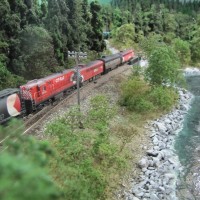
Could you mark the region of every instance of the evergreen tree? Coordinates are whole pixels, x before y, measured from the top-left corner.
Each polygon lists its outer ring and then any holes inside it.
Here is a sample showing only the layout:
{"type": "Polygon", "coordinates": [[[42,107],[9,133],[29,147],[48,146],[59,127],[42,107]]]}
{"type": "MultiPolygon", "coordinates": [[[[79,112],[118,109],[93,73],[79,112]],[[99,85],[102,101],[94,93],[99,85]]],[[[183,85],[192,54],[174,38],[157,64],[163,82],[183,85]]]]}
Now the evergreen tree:
{"type": "Polygon", "coordinates": [[[92,44],[91,46],[91,50],[94,50],[98,52],[104,51],[103,50],[105,47],[106,46],[103,40],[103,25],[102,20],[100,14],[101,8],[100,4],[96,1],[95,2],[91,2],[90,6],[90,10],[92,14],[92,17],[91,22],[93,33],[89,36],[91,39],[92,44]]]}
{"type": "Polygon", "coordinates": [[[45,23],[47,28],[50,32],[53,39],[54,49],[54,53],[55,51],[56,58],[59,64],[63,66],[64,65],[67,58],[67,54],[68,48],[67,49],[68,40],[70,40],[70,33],[71,29],[70,25],[68,21],[68,17],[69,9],[66,4],[65,0],[48,0],[48,13],[47,18],[45,23]]]}
{"type": "Polygon", "coordinates": [[[27,79],[31,80],[31,79],[44,77],[44,76],[56,71],[57,63],[54,56],[54,51],[51,37],[47,31],[44,28],[35,26],[27,26],[20,34],[20,50],[21,54],[20,59],[16,65],[16,67],[21,70],[19,70],[20,74],[18,75],[21,75],[27,79]]]}
{"type": "MultiPolygon", "coordinates": [[[[77,0],[72,0],[74,1],[68,0],[67,2],[70,11],[69,12],[68,18],[72,29],[71,38],[72,39],[68,41],[68,46],[70,50],[80,50],[78,49],[82,47],[80,46],[84,46],[84,44],[87,40],[87,36],[85,32],[84,33],[84,29],[83,25],[86,25],[85,22],[82,17],[83,15],[82,9],[82,5],[81,1],[77,0]]],[[[85,7],[87,3],[88,2],[85,2],[85,7]]]]}

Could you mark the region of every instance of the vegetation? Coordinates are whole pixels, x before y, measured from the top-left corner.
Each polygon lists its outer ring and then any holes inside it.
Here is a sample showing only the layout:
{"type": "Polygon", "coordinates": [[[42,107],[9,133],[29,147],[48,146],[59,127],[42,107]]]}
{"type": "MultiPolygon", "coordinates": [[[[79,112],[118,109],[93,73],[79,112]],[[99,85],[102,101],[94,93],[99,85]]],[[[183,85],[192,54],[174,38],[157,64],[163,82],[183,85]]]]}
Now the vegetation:
{"type": "MultiPolygon", "coordinates": [[[[113,44],[121,49],[133,47],[139,51],[143,40],[157,34],[161,41],[174,46],[174,50],[178,53],[182,66],[190,64],[194,64],[199,65],[200,60],[198,51],[199,49],[199,32],[198,28],[200,24],[199,1],[172,1],[168,0],[154,1],[145,0],[137,1],[118,0],[106,1],[99,1],[78,0],[72,1],[66,0],[18,1],[2,0],[0,4],[0,22],[1,26],[0,31],[0,67],[4,74],[1,80],[0,88],[14,87],[28,79],[35,79],[60,70],[71,67],[75,64],[68,59],[68,50],[93,51],[96,56],[105,49],[105,45],[102,35],[103,30],[112,32],[113,44]],[[5,81],[11,79],[13,81],[5,81]]],[[[153,44],[148,47],[152,48],[153,44]]]]}
{"type": "Polygon", "coordinates": [[[135,47],[149,62],[149,66],[144,73],[138,65],[133,67],[134,74],[125,82],[121,86],[121,95],[120,102],[121,108],[111,105],[106,97],[101,95],[91,99],[89,112],[83,116],[76,108],[71,109],[65,116],[50,124],[47,130],[47,141],[37,141],[31,137],[22,137],[23,128],[16,128],[19,124],[13,123],[7,127],[0,127],[1,138],[9,136],[1,148],[5,151],[0,153],[0,199],[72,199],[109,199],[113,189],[117,188],[117,183],[133,156],[129,153],[135,150],[136,144],[130,143],[140,134],[145,132],[141,129],[147,120],[171,109],[178,97],[176,91],[172,87],[179,77],[178,70],[186,65],[191,64],[200,65],[200,17],[198,1],[173,1],[163,0],[157,1],[143,0],[139,1],[117,0],[112,0],[110,5],[101,6],[97,1],[77,0],[63,0],[21,1],[1,0],[0,8],[0,89],[17,86],[25,80],[42,77],[50,73],[70,67],[74,64],[68,58],[68,50],[87,50],[92,60],[99,56],[99,52],[104,51],[105,47],[102,35],[103,29],[112,33],[112,43],[120,49],[135,47]],[[80,130],[80,121],[83,126],[80,130]],[[117,113],[119,117],[115,117],[117,113]]]}
{"type": "Polygon", "coordinates": [[[55,180],[62,189],[65,198],[70,199],[106,199],[106,192],[109,188],[109,179],[118,171],[124,169],[125,165],[124,155],[120,151],[120,147],[111,142],[109,132],[109,123],[116,113],[115,109],[112,108],[105,96],[99,95],[92,99],[90,109],[85,117],[81,116],[77,108],[72,109],[65,117],[58,120],[50,125],[47,132],[51,137],[51,143],[55,151],[55,155],[51,160],[51,172],[55,180]],[[79,129],[79,120],[81,120],[84,125],[84,129],[79,129]]]}
{"type": "Polygon", "coordinates": [[[126,82],[121,86],[121,96],[120,105],[125,106],[129,109],[127,110],[133,111],[139,113],[146,113],[160,111],[167,111],[171,109],[174,104],[175,104],[178,97],[177,93],[171,88],[169,86],[169,88],[161,86],[151,87],[143,80],[133,77],[126,82]]]}
{"type": "Polygon", "coordinates": [[[68,60],[68,50],[75,50],[88,51],[92,50],[100,52],[104,50],[105,46],[102,36],[103,28],[100,15],[101,7],[98,2],[92,2],[89,4],[87,0],[76,0],[72,1],[66,0],[50,0],[34,1],[30,0],[26,1],[16,1],[4,0],[0,2],[0,61],[1,69],[4,73],[0,88],[12,87],[16,87],[19,81],[18,78],[20,75],[20,80],[27,80],[39,78],[51,73],[56,72],[68,67],[71,67],[71,63],[68,60]],[[5,81],[10,79],[12,75],[12,81],[5,81]]]}
{"type": "Polygon", "coordinates": [[[159,47],[158,47],[153,50],[150,57],[149,58],[149,66],[147,70],[146,71],[146,79],[153,85],[171,84],[175,83],[178,72],[178,67],[179,69],[180,63],[178,62],[178,58],[174,50],[170,47],[164,45],[159,47]]]}
{"type": "Polygon", "coordinates": [[[51,199],[59,199],[62,195],[58,187],[57,188],[53,182],[53,179],[49,176],[45,168],[47,165],[49,156],[52,154],[51,148],[49,146],[45,141],[39,142],[33,138],[28,136],[26,137],[22,135],[23,127],[20,127],[18,122],[13,121],[8,127],[0,127],[0,132],[5,136],[3,137],[8,137],[1,147],[0,158],[1,159],[0,166],[0,199],[14,199],[18,200],[35,199],[37,200],[42,199],[48,200],[51,199]]]}

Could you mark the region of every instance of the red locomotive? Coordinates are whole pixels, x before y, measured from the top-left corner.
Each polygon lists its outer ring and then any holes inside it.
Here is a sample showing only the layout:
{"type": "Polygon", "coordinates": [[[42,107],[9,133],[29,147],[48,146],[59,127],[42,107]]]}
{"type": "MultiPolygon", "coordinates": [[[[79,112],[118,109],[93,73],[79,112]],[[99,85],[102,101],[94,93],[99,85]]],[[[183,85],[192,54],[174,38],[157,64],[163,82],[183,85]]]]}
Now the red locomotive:
{"type": "Polygon", "coordinates": [[[76,88],[76,84],[77,76],[79,76],[80,83],[82,84],[86,82],[94,80],[101,75],[106,73],[115,68],[133,59],[138,61],[135,56],[133,50],[127,50],[122,52],[108,56],[86,64],[78,66],[79,70],[79,74],[77,74],[77,66],[71,69],[65,70],[61,73],[56,73],[49,76],[43,78],[30,81],[27,84],[20,86],[20,90],[18,89],[7,89],[0,92],[0,123],[1,123],[7,120],[11,117],[19,115],[23,112],[27,114],[31,113],[39,107],[44,106],[44,104],[62,97],[65,93],[69,93],[76,88]]]}
{"type": "Polygon", "coordinates": [[[58,98],[66,92],[68,92],[72,90],[74,86],[72,79],[73,74],[74,76],[74,72],[71,68],[70,70],[66,70],[61,73],[57,73],[43,78],[30,81],[26,84],[21,86],[20,85],[21,97],[24,102],[25,107],[28,114],[37,109],[38,106],[44,105],[45,102],[48,101],[56,100],[58,98]]]}

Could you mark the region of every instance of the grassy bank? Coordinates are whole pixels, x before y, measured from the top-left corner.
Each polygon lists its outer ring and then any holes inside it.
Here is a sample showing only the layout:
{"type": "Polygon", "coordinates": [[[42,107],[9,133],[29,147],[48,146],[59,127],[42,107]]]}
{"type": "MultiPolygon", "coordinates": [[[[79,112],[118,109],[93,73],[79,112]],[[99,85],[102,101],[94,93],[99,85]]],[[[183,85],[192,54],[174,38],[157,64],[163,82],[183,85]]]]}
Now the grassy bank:
{"type": "Polygon", "coordinates": [[[119,102],[117,99],[114,105],[109,103],[108,95],[99,95],[92,98],[87,113],[83,115],[78,112],[77,108],[72,109],[65,117],[58,120],[49,126],[47,132],[54,154],[49,165],[50,173],[53,177],[57,185],[61,188],[63,195],[63,199],[115,199],[115,192],[120,188],[120,184],[128,185],[128,177],[133,171],[133,167],[135,170],[133,176],[137,176],[137,163],[144,151],[143,146],[148,146],[148,135],[144,127],[146,122],[157,117],[166,112],[173,106],[176,101],[176,93],[171,89],[167,89],[158,88],[153,90],[142,80],[131,77],[127,80],[121,79],[116,79],[114,84],[117,87],[121,97],[119,102]],[[79,128],[79,121],[83,124],[84,128],[79,128]]]}

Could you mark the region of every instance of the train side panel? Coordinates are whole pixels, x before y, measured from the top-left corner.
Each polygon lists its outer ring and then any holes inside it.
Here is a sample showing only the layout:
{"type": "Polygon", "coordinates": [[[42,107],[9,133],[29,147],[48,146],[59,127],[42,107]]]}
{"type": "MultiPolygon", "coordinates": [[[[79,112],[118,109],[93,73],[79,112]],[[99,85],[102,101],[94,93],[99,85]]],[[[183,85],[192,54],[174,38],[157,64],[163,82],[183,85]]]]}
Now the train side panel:
{"type": "Polygon", "coordinates": [[[22,109],[21,104],[20,93],[19,89],[6,89],[1,91],[0,92],[0,124],[8,120],[12,117],[15,117],[21,114],[22,109]]]}
{"type": "Polygon", "coordinates": [[[114,54],[110,56],[108,56],[100,59],[98,60],[102,60],[104,63],[104,73],[106,73],[112,70],[121,65],[122,62],[121,55],[117,53],[118,54],[114,54]]]}
{"type": "Polygon", "coordinates": [[[72,78],[74,74],[74,70],[66,70],[62,73],[58,73],[41,79],[31,81],[24,85],[20,87],[21,89],[21,93],[23,101],[24,100],[26,108],[27,108],[27,112],[30,113],[34,110],[36,110],[36,107],[40,104],[48,100],[56,98],[57,95],[61,94],[66,91],[70,88],[74,86],[75,83],[73,82],[72,78]]]}
{"type": "Polygon", "coordinates": [[[104,68],[103,61],[97,60],[98,61],[94,61],[88,64],[81,67],[80,66],[80,71],[82,79],[82,81],[86,81],[90,80],[88,81],[95,79],[95,77],[96,77],[102,74],[104,70],[104,68]]]}
{"type": "Polygon", "coordinates": [[[122,63],[125,63],[131,60],[135,55],[134,56],[134,51],[132,50],[127,50],[119,53],[122,55],[122,63]]]}

